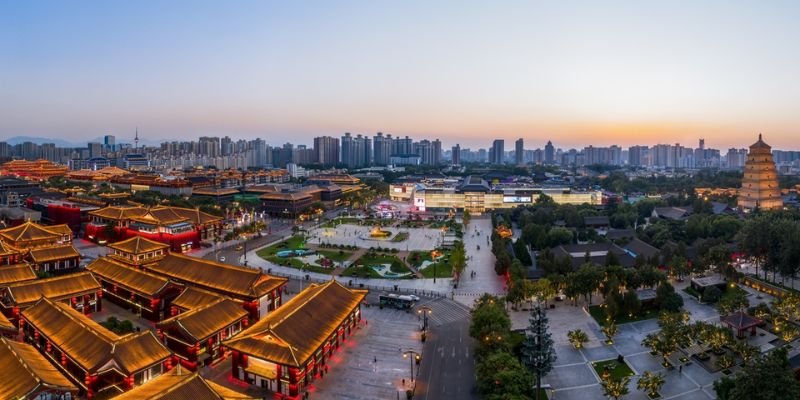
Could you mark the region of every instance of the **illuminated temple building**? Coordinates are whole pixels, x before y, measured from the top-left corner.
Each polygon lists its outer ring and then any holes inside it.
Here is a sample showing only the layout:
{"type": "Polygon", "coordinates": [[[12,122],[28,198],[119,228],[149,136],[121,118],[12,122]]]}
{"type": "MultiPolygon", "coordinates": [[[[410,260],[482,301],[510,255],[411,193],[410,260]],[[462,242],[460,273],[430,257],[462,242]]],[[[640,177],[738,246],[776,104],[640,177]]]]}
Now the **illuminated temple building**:
{"type": "Polygon", "coordinates": [[[206,213],[196,209],[160,206],[149,208],[138,206],[109,206],[89,213],[93,221],[86,226],[86,239],[101,242],[105,241],[110,242],[127,239],[136,236],[140,236],[169,245],[171,251],[182,252],[199,247],[202,240],[211,240],[215,234],[221,233],[223,218],[206,213]]]}
{"type": "Polygon", "coordinates": [[[148,330],[119,336],[66,305],[42,298],[36,304],[22,312],[20,326],[25,342],[32,344],[43,355],[53,363],[58,365],[73,382],[77,383],[88,400],[98,397],[108,398],[138,386],[160,375],[171,368],[171,352],[161,344],[152,331],[148,330]]]}
{"type": "Polygon", "coordinates": [[[761,209],[775,209],[784,207],[777,175],[777,170],[772,155],[770,146],[763,141],[760,133],[759,138],[750,148],[745,165],[741,188],[738,197],[738,206],[744,210],[761,209]]]}
{"type": "Polygon", "coordinates": [[[79,267],[80,253],[72,246],[72,230],[66,225],[43,226],[29,221],[20,225],[0,230],[0,264],[15,264],[24,260],[33,264],[36,271],[46,273],[61,273],[74,270],[79,267]]]}
{"type": "Polygon", "coordinates": [[[63,165],[57,164],[47,160],[40,159],[35,161],[21,160],[13,160],[0,165],[0,175],[12,175],[32,180],[45,180],[52,177],[63,176],[67,173],[68,167],[63,165]]]}
{"type": "Polygon", "coordinates": [[[320,377],[330,358],[354,332],[361,317],[360,304],[367,294],[367,290],[350,290],[334,280],[323,284],[313,284],[279,308],[223,344],[233,350],[232,361],[232,376],[237,379],[291,398],[297,398],[304,388],[320,377]]]}
{"type": "Polygon", "coordinates": [[[0,391],[6,399],[35,399],[66,398],[69,393],[74,399],[78,392],[78,388],[71,382],[32,345],[8,340],[3,338],[0,343],[0,391]]]}

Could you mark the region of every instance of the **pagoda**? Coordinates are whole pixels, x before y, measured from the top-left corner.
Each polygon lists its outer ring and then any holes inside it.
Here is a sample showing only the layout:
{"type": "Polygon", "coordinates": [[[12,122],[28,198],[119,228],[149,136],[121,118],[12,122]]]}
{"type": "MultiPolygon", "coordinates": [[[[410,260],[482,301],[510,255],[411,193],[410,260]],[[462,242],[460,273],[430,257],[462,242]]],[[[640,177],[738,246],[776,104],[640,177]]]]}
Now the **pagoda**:
{"type": "Polygon", "coordinates": [[[778,182],[776,167],[771,152],[771,147],[762,140],[762,135],[760,134],[757,142],[751,145],[745,165],[742,183],[738,198],[738,207],[744,210],[761,209],[775,209],[783,207],[783,202],[778,182]]]}

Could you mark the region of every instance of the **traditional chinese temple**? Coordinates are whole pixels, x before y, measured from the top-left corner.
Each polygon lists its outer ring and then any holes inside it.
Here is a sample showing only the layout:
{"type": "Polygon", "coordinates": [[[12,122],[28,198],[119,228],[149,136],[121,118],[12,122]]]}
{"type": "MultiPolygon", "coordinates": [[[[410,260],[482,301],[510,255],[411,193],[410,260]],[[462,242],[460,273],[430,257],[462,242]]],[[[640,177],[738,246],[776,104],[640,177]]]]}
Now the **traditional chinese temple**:
{"type": "Polygon", "coordinates": [[[81,272],[47,279],[28,280],[9,285],[0,289],[0,309],[7,318],[16,324],[19,318],[20,312],[33,305],[42,297],[46,297],[52,301],[60,303],[86,314],[102,310],[101,297],[101,287],[90,272],[81,272]]]}
{"type": "Polygon", "coordinates": [[[223,218],[219,217],[194,209],[175,207],[164,207],[160,206],[149,208],[138,206],[110,206],[89,213],[93,221],[86,226],[86,239],[90,240],[114,242],[127,239],[135,236],[139,236],[170,245],[170,251],[182,252],[199,247],[201,241],[213,239],[214,235],[221,233],[223,218]]]}
{"type": "Polygon", "coordinates": [[[161,321],[165,316],[166,305],[184,289],[183,285],[175,284],[165,277],[148,272],[108,257],[101,257],[87,265],[86,269],[92,273],[102,287],[105,299],[131,311],[135,314],[154,322],[161,321]]]}
{"type": "Polygon", "coordinates": [[[37,278],[37,277],[30,264],[25,263],[10,265],[0,266],[0,287],[6,286],[15,283],[33,280],[37,278]]]}
{"type": "Polygon", "coordinates": [[[233,337],[247,327],[249,322],[248,313],[239,302],[228,299],[218,298],[217,300],[165,320],[157,324],[159,337],[163,339],[167,346],[179,357],[181,364],[194,371],[199,367],[210,365],[226,358],[227,352],[221,344],[224,340],[233,337]]]}
{"type": "Polygon", "coordinates": [[[139,236],[135,236],[126,240],[107,245],[110,250],[109,257],[125,263],[131,265],[139,267],[143,265],[156,262],[164,258],[168,253],[169,245],[139,236]]]}
{"type": "Polygon", "coordinates": [[[742,185],[738,195],[738,206],[743,209],[775,209],[784,207],[778,180],[777,171],[771,151],[771,147],[762,140],[760,133],[758,141],[750,146],[743,174],[742,185]]]}
{"type": "Polygon", "coordinates": [[[170,360],[171,352],[163,346],[150,330],[120,336],[103,327],[65,304],[55,302],[47,298],[42,298],[34,305],[22,312],[20,324],[25,342],[33,344],[44,356],[60,367],[72,381],[78,383],[82,393],[90,400],[96,396],[107,398],[138,386],[160,375],[171,368],[170,360]]]}
{"type": "Polygon", "coordinates": [[[237,379],[291,398],[298,398],[305,387],[319,377],[320,371],[325,368],[330,357],[352,333],[361,317],[360,305],[367,294],[367,290],[350,290],[334,280],[324,284],[313,284],[275,311],[269,314],[235,337],[223,343],[232,350],[232,376],[237,379]]]}
{"type": "Polygon", "coordinates": [[[47,160],[40,159],[35,161],[21,160],[12,160],[0,165],[0,175],[12,175],[32,180],[45,180],[52,177],[63,176],[67,173],[68,167],[63,165],[57,164],[47,160]]]}
{"type": "Polygon", "coordinates": [[[0,230],[0,260],[4,263],[19,262],[22,258],[32,263],[36,271],[52,273],[61,273],[74,270],[79,266],[80,254],[72,245],[72,230],[66,225],[45,226],[29,221],[20,225],[0,230]]]}
{"type": "Polygon", "coordinates": [[[76,398],[79,390],[65,375],[52,364],[32,345],[8,340],[4,338],[0,338],[0,386],[0,392],[6,399],[63,399],[69,396],[76,398]]]}
{"type": "Polygon", "coordinates": [[[248,311],[251,320],[256,320],[278,308],[281,304],[282,295],[287,282],[286,278],[273,277],[255,269],[230,265],[208,260],[170,253],[157,263],[150,264],[143,266],[147,271],[167,277],[175,282],[189,286],[194,286],[236,300],[243,302],[244,309],[248,311]]]}
{"type": "Polygon", "coordinates": [[[176,400],[180,399],[203,400],[259,400],[263,397],[253,397],[233,389],[228,388],[203,378],[198,373],[189,371],[178,366],[148,382],[114,398],[114,400],[176,400]]]}

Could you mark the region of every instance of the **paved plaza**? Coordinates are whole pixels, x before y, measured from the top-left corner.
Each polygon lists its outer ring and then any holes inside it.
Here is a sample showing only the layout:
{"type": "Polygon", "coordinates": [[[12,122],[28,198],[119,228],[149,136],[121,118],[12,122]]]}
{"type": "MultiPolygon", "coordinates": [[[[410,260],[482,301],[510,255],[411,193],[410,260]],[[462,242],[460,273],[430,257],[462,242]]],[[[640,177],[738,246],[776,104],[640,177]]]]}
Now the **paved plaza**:
{"type": "Polygon", "coordinates": [[[320,244],[325,243],[337,245],[348,245],[363,248],[378,247],[394,249],[401,251],[429,251],[441,246],[443,237],[441,229],[421,228],[406,228],[384,227],[380,229],[392,232],[391,238],[401,232],[408,232],[409,238],[400,242],[394,242],[390,239],[378,239],[370,237],[370,232],[374,228],[370,226],[362,226],[350,224],[341,224],[334,228],[324,227],[312,229],[309,233],[308,244],[320,244]]]}
{"type": "MultiPolygon", "coordinates": [[[[697,362],[685,363],[681,371],[677,369],[667,370],[661,364],[661,357],[651,355],[649,349],[640,344],[648,333],[659,331],[657,320],[653,319],[619,325],[619,333],[615,336],[613,345],[606,345],[600,327],[583,308],[574,306],[569,302],[555,302],[555,308],[546,310],[557,355],[557,361],[553,370],[543,380],[554,388],[555,399],[598,400],[605,399],[600,386],[600,378],[592,367],[591,362],[614,359],[621,355],[635,374],[629,385],[630,394],[624,399],[648,399],[644,393],[636,389],[637,378],[645,371],[663,373],[667,381],[660,391],[662,399],[699,400],[714,399],[713,382],[724,376],[720,372],[710,373],[697,362]],[[589,335],[590,340],[583,349],[577,350],[570,345],[566,335],[568,330],[581,329],[589,335]]],[[[687,280],[683,282],[673,282],[677,292],[684,298],[684,309],[690,312],[692,320],[700,320],[712,323],[719,323],[719,314],[713,306],[702,304],[682,291],[688,284],[687,280]]],[[[510,311],[513,329],[525,329],[528,325],[529,312],[525,311],[510,311]]],[[[771,297],[746,288],[751,305],[770,301],[771,297]]],[[[761,346],[763,351],[770,349],[772,345],[761,346]]],[[[595,299],[594,304],[599,304],[600,299],[595,299]]]]}
{"type": "MultiPolygon", "coordinates": [[[[419,338],[419,323],[417,315],[398,310],[361,307],[366,324],[362,323],[359,329],[332,358],[330,364],[330,373],[313,384],[309,391],[309,399],[349,399],[353,400],[396,399],[399,393],[401,399],[405,399],[405,388],[411,388],[411,369],[409,359],[403,357],[401,349],[422,352],[422,343],[419,338]],[[403,379],[407,387],[403,388],[403,379]]],[[[415,376],[419,366],[414,365],[415,376]]]]}

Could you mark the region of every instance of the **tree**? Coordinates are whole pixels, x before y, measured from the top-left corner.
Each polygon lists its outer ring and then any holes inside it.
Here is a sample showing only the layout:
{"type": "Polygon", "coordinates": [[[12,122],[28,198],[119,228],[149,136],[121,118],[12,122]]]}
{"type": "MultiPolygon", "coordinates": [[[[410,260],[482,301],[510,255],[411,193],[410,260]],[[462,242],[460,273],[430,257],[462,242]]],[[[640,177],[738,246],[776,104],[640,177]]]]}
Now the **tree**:
{"type": "Polygon", "coordinates": [[[619,378],[612,377],[601,381],[601,386],[603,390],[604,395],[609,398],[617,400],[629,393],[628,385],[630,381],[630,377],[619,378]]]}
{"type": "Polygon", "coordinates": [[[463,213],[462,220],[465,227],[468,226],[471,220],[471,213],[468,211],[470,210],[465,209],[463,213]]]}
{"type": "Polygon", "coordinates": [[[716,394],[718,400],[732,400],[731,393],[736,383],[735,379],[733,377],[723,376],[717,380],[713,383],[713,387],[716,394]]]}
{"type": "Polygon", "coordinates": [[[466,254],[463,242],[459,241],[455,241],[453,249],[450,256],[449,261],[455,274],[458,280],[466,267],[466,254]]]}
{"type": "Polygon", "coordinates": [[[727,315],[739,310],[746,309],[749,305],[749,301],[746,296],[748,294],[743,290],[737,287],[727,289],[728,293],[718,302],[717,306],[721,314],[727,315]]]}
{"type": "Polygon", "coordinates": [[[628,290],[623,296],[623,312],[627,314],[630,318],[631,317],[638,315],[641,310],[641,303],[635,290],[628,290]]]}
{"type": "Polygon", "coordinates": [[[730,400],[765,400],[788,399],[800,399],[800,384],[794,379],[787,355],[787,349],[781,347],[773,350],[758,358],[752,363],[744,366],[741,373],[736,375],[734,387],[730,391],[730,400]]]}
{"type": "Polygon", "coordinates": [[[478,390],[485,395],[496,395],[500,396],[495,398],[505,398],[501,396],[518,396],[516,398],[527,399],[531,384],[531,378],[528,372],[513,355],[507,352],[502,351],[490,354],[479,362],[476,368],[477,382],[478,390]]]}
{"type": "Polygon", "coordinates": [[[541,389],[541,381],[544,376],[551,371],[556,360],[556,355],[551,335],[548,331],[548,320],[545,309],[537,301],[531,311],[531,316],[527,334],[523,343],[523,363],[527,368],[535,376],[536,384],[536,399],[538,400],[541,389]]]}
{"type": "Polygon", "coordinates": [[[573,330],[568,331],[567,336],[570,343],[576,349],[582,348],[585,343],[589,341],[588,335],[580,329],[573,330]]]}
{"type": "Polygon", "coordinates": [[[614,321],[612,321],[600,329],[606,337],[608,341],[605,341],[609,344],[613,344],[613,338],[618,332],[618,328],[614,321]]]}
{"type": "Polygon", "coordinates": [[[657,373],[653,373],[649,371],[645,371],[639,379],[637,383],[637,388],[642,391],[643,391],[649,396],[654,398],[654,397],[658,396],[658,392],[663,385],[665,384],[665,380],[663,374],[657,373]]]}
{"type": "Polygon", "coordinates": [[[503,306],[502,301],[494,296],[485,294],[475,301],[475,305],[472,311],[472,319],[470,329],[470,336],[476,339],[480,344],[479,350],[486,352],[508,348],[508,337],[511,327],[511,322],[508,314],[503,306]]]}
{"type": "Polygon", "coordinates": [[[702,301],[709,303],[716,303],[721,298],[722,292],[718,287],[714,286],[709,287],[705,288],[702,294],[702,301]]]}
{"type": "Polygon", "coordinates": [[[732,367],[735,363],[734,359],[731,356],[727,355],[723,355],[716,359],[716,365],[720,368],[724,370],[726,370],[732,367]]]}

